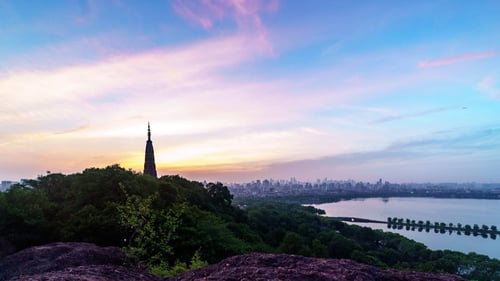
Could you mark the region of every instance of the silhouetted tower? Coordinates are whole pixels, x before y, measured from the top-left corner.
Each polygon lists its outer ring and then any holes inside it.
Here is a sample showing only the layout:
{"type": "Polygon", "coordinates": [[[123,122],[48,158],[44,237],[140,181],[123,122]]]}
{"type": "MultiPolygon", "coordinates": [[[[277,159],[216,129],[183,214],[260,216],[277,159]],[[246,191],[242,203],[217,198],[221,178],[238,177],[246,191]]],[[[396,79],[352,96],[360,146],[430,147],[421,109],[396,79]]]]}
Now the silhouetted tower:
{"type": "Polygon", "coordinates": [[[156,164],[155,166],[154,152],[153,145],[151,139],[151,134],[150,125],[148,121],[148,139],[146,143],[145,155],[144,172],[142,173],[150,175],[156,178],[157,177],[156,164]]]}

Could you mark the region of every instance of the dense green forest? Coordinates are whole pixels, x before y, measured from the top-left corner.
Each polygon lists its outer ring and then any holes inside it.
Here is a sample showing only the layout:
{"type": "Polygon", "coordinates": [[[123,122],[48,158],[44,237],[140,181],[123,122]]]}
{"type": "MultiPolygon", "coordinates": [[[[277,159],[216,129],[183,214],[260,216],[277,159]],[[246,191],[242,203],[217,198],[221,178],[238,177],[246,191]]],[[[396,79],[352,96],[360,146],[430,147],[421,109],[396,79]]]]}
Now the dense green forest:
{"type": "Polygon", "coordinates": [[[153,272],[160,274],[171,273],[217,262],[226,257],[251,252],[279,252],[323,258],[347,258],[384,268],[391,268],[453,273],[475,280],[500,280],[500,261],[473,253],[467,254],[451,251],[431,251],[424,245],[395,234],[347,224],[321,215],[320,210],[295,204],[272,202],[239,202],[238,206],[233,204],[231,195],[226,187],[218,182],[205,185],[176,176],[164,176],[159,179],[133,172],[114,165],[103,169],[91,168],[80,173],[68,175],[50,174],[13,186],[0,194],[0,244],[4,254],[31,246],[57,241],[79,241],[92,242],[100,245],[121,247],[140,264],[149,266],[153,272]]]}

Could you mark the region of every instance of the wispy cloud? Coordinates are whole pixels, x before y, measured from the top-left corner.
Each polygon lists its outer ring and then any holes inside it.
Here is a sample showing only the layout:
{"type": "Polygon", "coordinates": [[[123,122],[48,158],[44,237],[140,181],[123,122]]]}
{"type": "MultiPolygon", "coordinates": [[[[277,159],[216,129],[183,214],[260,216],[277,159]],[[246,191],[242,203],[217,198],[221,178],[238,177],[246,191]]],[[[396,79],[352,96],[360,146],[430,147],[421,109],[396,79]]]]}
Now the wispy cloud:
{"type": "Polygon", "coordinates": [[[405,114],[401,114],[393,115],[381,118],[374,121],[373,120],[373,124],[377,124],[395,121],[409,118],[426,116],[427,115],[443,112],[455,109],[458,109],[458,107],[449,107],[447,108],[437,108],[418,112],[405,114]]]}
{"type": "Polygon", "coordinates": [[[302,127],[287,129],[268,129],[276,124],[285,124],[300,119],[303,113],[323,103],[324,96],[314,94],[289,96],[290,81],[246,81],[234,80],[223,75],[228,68],[244,64],[261,56],[260,50],[251,37],[237,35],[225,37],[220,37],[176,48],[159,49],[135,54],[116,55],[103,59],[62,67],[38,70],[17,70],[3,73],[0,77],[0,113],[0,130],[9,134],[2,135],[0,152],[7,157],[10,153],[5,151],[9,146],[27,152],[26,157],[18,156],[17,165],[25,161],[39,162],[32,165],[43,167],[46,159],[51,158],[51,164],[46,164],[47,169],[60,165],[69,170],[77,170],[89,165],[104,165],[119,162],[130,167],[139,168],[143,160],[141,151],[144,122],[149,119],[153,122],[155,140],[163,141],[163,145],[157,148],[159,165],[170,165],[173,156],[177,164],[198,162],[204,165],[225,165],[233,160],[248,162],[260,157],[264,159],[279,158],[283,155],[293,158],[306,154],[320,155],[319,151],[305,151],[301,148],[305,142],[312,147],[321,131],[312,127],[302,127]],[[178,145],[172,144],[172,136],[196,136],[204,133],[203,139],[191,140],[178,145]],[[80,123],[88,126],[78,127],[80,123]]]}
{"type": "Polygon", "coordinates": [[[170,50],[161,50],[142,53],[125,57],[115,56],[104,60],[66,67],[47,70],[11,72],[0,76],[0,92],[3,102],[0,108],[19,108],[28,107],[36,112],[42,110],[56,100],[70,102],[85,102],[100,96],[114,95],[118,92],[122,93],[121,97],[136,95],[140,97],[140,93],[131,94],[149,84],[157,90],[153,91],[161,95],[160,86],[163,90],[180,86],[178,82],[189,83],[203,81],[203,73],[209,73],[222,68],[242,62],[258,54],[252,46],[249,38],[239,37],[230,38],[221,38],[192,45],[189,49],[182,48],[170,50]],[[197,76],[197,81],[189,80],[197,76]],[[39,105],[31,108],[30,105],[39,105]]]}
{"type": "Polygon", "coordinates": [[[469,61],[479,60],[495,56],[499,53],[496,51],[487,51],[489,52],[475,53],[468,53],[456,56],[447,57],[439,59],[433,60],[425,60],[418,63],[418,68],[427,68],[444,66],[469,61]]]}
{"type": "Polygon", "coordinates": [[[172,3],[175,12],[179,15],[195,25],[200,26],[206,30],[211,30],[215,26],[217,22],[221,22],[227,20],[235,22],[238,27],[238,31],[247,34],[252,34],[256,36],[253,38],[260,42],[261,46],[266,49],[269,54],[273,54],[272,44],[268,36],[268,32],[262,21],[261,13],[268,12],[273,12],[277,10],[280,3],[276,0],[269,1],[253,0],[224,0],[220,1],[208,0],[179,0],[172,3]]]}
{"type": "Polygon", "coordinates": [[[500,84],[498,80],[495,76],[491,75],[485,77],[480,81],[478,85],[478,89],[486,94],[491,98],[496,100],[500,100],[500,84]]]}
{"type": "MultiPolygon", "coordinates": [[[[293,161],[278,163],[263,167],[258,171],[248,173],[256,178],[260,178],[270,175],[278,175],[284,178],[290,177],[300,173],[309,175],[312,181],[315,176],[319,178],[326,174],[337,179],[344,179],[353,178],[362,180],[356,169],[363,170],[364,180],[375,180],[381,177],[398,180],[402,178],[419,180],[423,177],[437,181],[450,180],[454,181],[461,180],[462,176],[466,179],[482,176],[481,169],[486,169],[482,166],[474,164],[479,161],[495,163],[500,163],[496,153],[500,148],[500,123],[495,126],[475,130],[467,133],[460,130],[455,130],[444,133],[439,132],[413,140],[395,142],[392,144],[380,149],[337,154],[332,156],[306,160],[293,161]],[[464,171],[461,175],[456,174],[457,170],[464,171]],[[468,159],[466,164],[463,159],[468,159]]],[[[244,177],[245,173],[239,172],[236,177],[244,177]]],[[[495,167],[488,167],[488,174],[495,167]]]]}
{"type": "Polygon", "coordinates": [[[57,132],[55,134],[63,135],[64,134],[70,134],[84,131],[90,128],[89,127],[88,125],[85,125],[75,128],[63,131],[57,132]]]}
{"type": "Polygon", "coordinates": [[[80,24],[84,24],[88,23],[97,17],[97,4],[95,0],[80,0],[79,2],[81,11],[81,15],[77,16],[74,20],[75,23],[80,24]]]}
{"type": "Polygon", "coordinates": [[[190,1],[174,1],[173,6],[174,10],[181,16],[192,23],[200,26],[207,30],[212,28],[215,20],[221,20],[225,15],[226,11],[223,6],[219,6],[214,4],[207,0],[204,5],[198,2],[190,1]]]}
{"type": "MultiPolygon", "coordinates": [[[[149,118],[167,119],[181,121],[199,117],[198,127],[206,126],[205,130],[209,130],[214,126],[225,126],[229,122],[242,121],[232,118],[225,122],[217,111],[209,117],[202,117],[205,106],[220,107],[218,95],[209,95],[206,91],[227,88],[220,83],[218,72],[226,67],[241,63],[260,54],[252,46],[251,39],[239,36],[234,37],[220,38],[195,44],[182,48],[151,51],[122,57],[115,56],[102,60],[44,70],[25,70],[8,72],[0,74],[0,97],[2,101],[0,105],[0,127],[2,131],[17,134],[16,142],[20,140],[25,132],[28,140],[32,134],[45,134],[72,126],[76,123],[99,124],[84,133],[89,134],[112,123],[149,112],[149,118]],[[206,89],[202,91],[193,89],[199,86],[206,89]]],[[[186,124],[185,128],[194,127],[186,124]]]]}
{"type": "Polygon", "coordinates": [[[214,0],[186,0],[182,1],[177,1],[173,2],[173,8],[178,14],[194,24],[202,27],[207,30],[213,28],[216,22],[228,19],[236,21],[240,28],[247,28],[252,27],[256,29],[260,29],[264,28],[262,24],[260,13],[265,12],[271,12],[277,10],[279,5],[277,0],[268,1],[254,0],[222,0],[218,1],[214,0]]]}

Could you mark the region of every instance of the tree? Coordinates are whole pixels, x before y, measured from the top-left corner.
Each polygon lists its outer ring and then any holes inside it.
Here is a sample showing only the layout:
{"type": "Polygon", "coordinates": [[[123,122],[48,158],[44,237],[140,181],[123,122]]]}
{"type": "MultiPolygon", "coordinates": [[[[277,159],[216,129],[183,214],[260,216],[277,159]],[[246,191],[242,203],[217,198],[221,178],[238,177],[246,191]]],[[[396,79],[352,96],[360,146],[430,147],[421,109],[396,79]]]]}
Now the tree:
{"type": "Polygon", "coordinates": [[[0,238],[3,238],[13,244],[16,249],[21,249],[33,245],[47,242],[49,227],[45,213],[50,205],[44,192],[19,184],[15,184],[6,191],[0,193],[0,238]]]}
{"type": "Polygon", "coordinates": [[[488,226],[483,224],[480,231],[481,233],[481,235],[483,238],[487,238],[488,236],[488,232],[489,228],[488,226]]]}
{"type": "Polygon", "coordinates": [[[298,234],[294,232],[287,232],[283,240],[278,248],[278,251],[283,253],[292,254],[304,254],[304,252],[308,251],[308,250],[304,244],[303,238],[298,234]]]}
{"type": "Polygon", "coordinates": [[[446,232],[446,224],[444,223],[440,223],[439,226],[439,231],[442,235],[443,234],[446,232]]]}
{"type": "Polygon", "coordinates": [[[468,223],[466,226],[465,224],[464,231],[465,235],[469,236],[471,233],[472,228],[471,227],[468,223]]]}
{"type": "Polygon", "coordinates": [[[494,225],[493,224],[490,228],[490,238],[494,240],[496,240],[497,232],[498,234],[497,230],[497,227],[494,225]]]}
{"type": "Polygon", "coordinates": [[[328,245],[329,253],[330,257],[335,258],[349,258],[355,250],[363,250],[355,240],[346,237],[339,234],[334,233],[332,236],[330,241],[328,245]]]}
{"type": "Polygon", "coordinates": [[[312,245],[312,253],[314,257],[321,258],[327,258],[328,256],[328,248],[318,239],[314,239],[312,245]]]}
{"type": "Polygon", "coordinates": [[[419,220],[418,223],[418,231],[421,232],[422,231],[424,226],[424,222],[421,220],[419,220]]]}
{"type": "Polygon", "coordinates": [[[488,232],[489,228],[488,226],[483,224],[481,228],[481,232],[484,232],[482,233],[488,232]]]}
{"type": "Polygon", "coordinates": [[[210,197],[215,205],[221,207],[227,207],[231,206],[233,196],[230,192],[227,187],[222,184],[223,183],[217,182],[219,183],[209,183],[207,186],[207,190],[210,197]]]}
{"type": "Polygon", "coordinates": [[[179,206],[175,212],[171,210],[154,210],[152,207],[153,202],[158,195],[157,194],[144,198],[137,195],[130,195],[123,189],[127,197],[125,204],[118,206],[118,210],[123,227],[128,230],[129,235],[126,239],[128,246],[126,249],[127,254],[139,261],[145,261],[150,265],[157,265],[169,259],[173,254],[173,248],[170,242],[181,222],[179,218],[182,213],[184,206],[179,206]]]}
{"type": "Polygon", "coordinates": [[[474,224],[472,230],[474,236],[477,236],[479,232],[479,228],[478,224],[474,224]]]}
{"type": "Polygon", "coordinates": [[[497,227],[494,225],[493,224],[490,228],[491,231],[493,232],[497,232],[497,227]]]}

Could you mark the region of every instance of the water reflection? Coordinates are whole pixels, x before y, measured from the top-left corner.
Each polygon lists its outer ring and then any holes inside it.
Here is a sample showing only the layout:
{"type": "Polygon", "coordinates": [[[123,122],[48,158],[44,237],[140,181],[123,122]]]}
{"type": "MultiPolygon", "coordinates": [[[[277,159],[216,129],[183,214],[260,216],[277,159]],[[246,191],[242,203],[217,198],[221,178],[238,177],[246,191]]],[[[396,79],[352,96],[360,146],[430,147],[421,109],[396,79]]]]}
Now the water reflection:
{"type": "Polygon", "coordinates": [[[444,233],[461,235],[463,231],[466,236],[470,236],[471,234],[474,236],[479,236],[479,235],[483,238],[490,238],[496,241],[496,236],[500,234],[495,225],[493,225],[490,227],[486,225],[482,225],[481,228],[476,224],[472,227],[469,225],[465,225],[463,228],[461,222],[455,225],[452,223],[447,224],[442,222],[436,222],[432,225],[428,219],[425,224],[421,219],[417,222],[414,220],[398,218],[394,217],[394,218],[389,217],[387,220],[387,229],[396,229],[400,230],[404,228],[407,231],[414,231],[418,227],[418,232],[422,232],[425,227],[426,232],[430,232],[430,229],[433,229],[435,233],[439,233],[444,234],[444,233]]]}
{"type": "Polygon", "coordinates": [[[407,231],[405,226],[387,229],[386,224],[364,223],[360,225],[397,233],[422,243],[433,249],[450,249],[467,253],[472,252],[489,255],[494,258],[500,259],[500,243],[496,242],[496,234],[493,238],[489,233],[485,239],[480,239],[485,236],[478,231],[475,236],[472,229],[465,229],[466,224],[472,226],[493,225],[500,225],[500,205],[498,200],[458,199],[407,198],[371,198],[363,200],[352,200],[333,203],[314,205],[314,207],[325,210],[327,217],[352,217],[365,218],[373,220],[386,221],[388,217],[409,218],[416,221],[417,225],[413,232],[411,225],[407,231]],[[456,227],[461,223],[461,229],[450,234],[448,230],[443,233],[438,229],[437,234],[430,228],[426,228],[425,224],[428,219],[433,226],[434,222],[454,222],[456,227]],[[418,226],[419,219],[425,223],[423,227],[418,226]]]}

